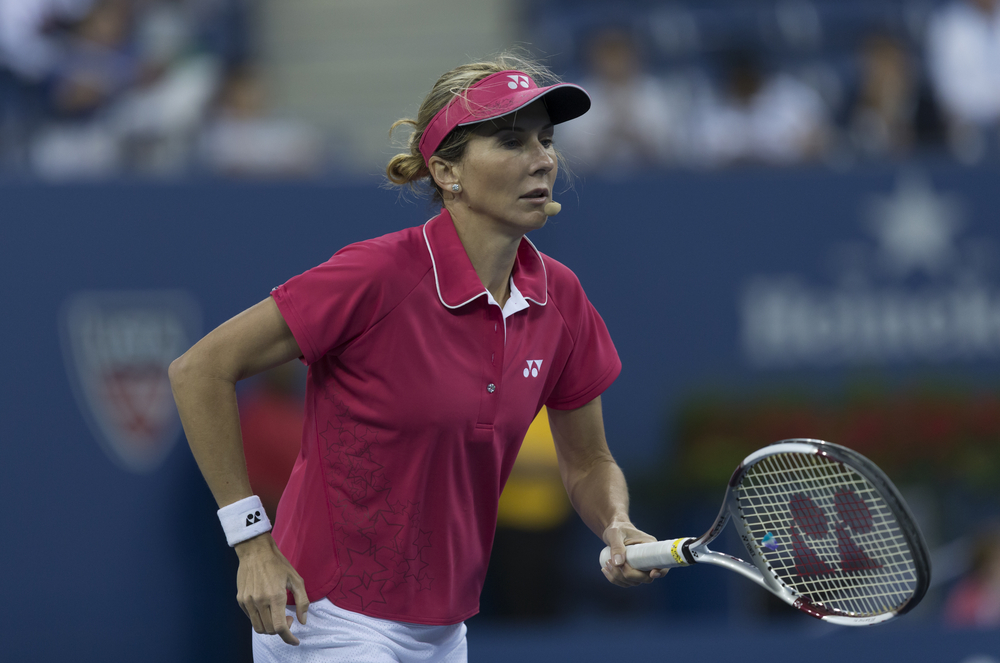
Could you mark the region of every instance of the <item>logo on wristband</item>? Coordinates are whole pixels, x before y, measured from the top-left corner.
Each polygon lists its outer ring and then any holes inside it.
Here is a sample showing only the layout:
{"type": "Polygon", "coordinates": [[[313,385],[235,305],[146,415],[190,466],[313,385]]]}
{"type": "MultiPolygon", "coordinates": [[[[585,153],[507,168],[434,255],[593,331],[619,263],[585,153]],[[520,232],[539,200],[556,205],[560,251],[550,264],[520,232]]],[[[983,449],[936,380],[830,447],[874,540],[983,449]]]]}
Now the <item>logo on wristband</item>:
{"type": "Polygon", "coordinates": [[[256,511],[251,513],[246,516],[246,522],[245,526],[249,527],[256,523],[260,522],[260,511],[256,511]]]}

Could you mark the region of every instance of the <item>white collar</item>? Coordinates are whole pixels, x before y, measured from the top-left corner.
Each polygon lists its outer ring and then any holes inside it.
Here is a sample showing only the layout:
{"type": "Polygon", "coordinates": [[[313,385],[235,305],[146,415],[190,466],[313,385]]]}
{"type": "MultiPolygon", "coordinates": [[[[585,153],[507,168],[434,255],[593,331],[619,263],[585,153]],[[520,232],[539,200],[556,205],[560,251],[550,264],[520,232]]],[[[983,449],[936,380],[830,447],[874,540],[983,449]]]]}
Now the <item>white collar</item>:
{"type": "MultiPolygon", "coordinates": [[[[512,277],[510,279],[510,295],[506,303],[502,308],[502,313],[505,321],[511,315],[517,312],[528,308],[529,304],[522,294],[517,288],[512,277]]],[[[495,300],[490,292],[486,290],[487,297],[490,304],[499,306],[498,302],[495,300]]]]}
{"type": "MultiPolygon", "coordinates": [[[[518,289],[514,283],[513,277],[510,277],[510,295],[505,305],[501,307],[504,325],[504,343],[506,343],[506,319],[510,316],[529,307],[529,303],[518,289]]],[[[495,305],[499,307],[499,304],[488,290],[485,291],[490,305],[495,305]]]]}

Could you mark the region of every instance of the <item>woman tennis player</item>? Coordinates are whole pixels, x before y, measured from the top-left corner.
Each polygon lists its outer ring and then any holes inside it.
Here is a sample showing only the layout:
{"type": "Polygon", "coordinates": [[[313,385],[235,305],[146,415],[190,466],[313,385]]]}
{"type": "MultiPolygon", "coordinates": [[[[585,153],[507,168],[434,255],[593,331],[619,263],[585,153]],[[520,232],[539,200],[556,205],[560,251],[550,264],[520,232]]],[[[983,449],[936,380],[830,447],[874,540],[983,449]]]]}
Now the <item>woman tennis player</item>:
{"type": "MultiPolygon", "coordinates": [[[[653,580],[661,571],[639,572],[624,563],[625,544],[656,540],[630,524],[626,483],[605,441],[600,396],[619,374],[621,365],[605,325],[569,269],[539,252],[524,234],[545,224],[558,169],[552,126],[586,113],[591,103],[583,88],[554,81],[546,69],[506,53],[493,61],[464,65],[442,75],[420,108],[417,119],[396,122],[414,127],[409,151],[390,160],[387,177],[398,186],[428,184],[444,209],[426,224],[342,248],[331,259],[275,288],[267,299],[218,327],[171,365],[170,378],[189,444],[217,503],[227,538],[239,556],[238,601],[252,622],[256,661],[466,661],[465,619],[476,614],[494,534],[498,499],[527,429],[542,405],[547,405],[564,483],[577,512],[613,551],[604,573],[612,583],[628,587],[653,580]],[[309,366],[302,447],[278,508],[273,532],[246,476],[234,385],[237,381],[297,357],[309,366]]],[[[544,564],[544,551],[524,550],[524,564],[544,564]]]]}

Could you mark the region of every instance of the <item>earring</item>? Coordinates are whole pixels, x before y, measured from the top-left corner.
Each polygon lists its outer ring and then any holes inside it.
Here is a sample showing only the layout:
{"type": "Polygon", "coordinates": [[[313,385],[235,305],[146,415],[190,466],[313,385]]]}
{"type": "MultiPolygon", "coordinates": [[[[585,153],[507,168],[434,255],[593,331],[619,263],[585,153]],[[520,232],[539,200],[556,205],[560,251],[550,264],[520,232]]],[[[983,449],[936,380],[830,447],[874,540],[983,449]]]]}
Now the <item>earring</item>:
{"type": "Polygon", "coordinates": [[[456,193],[457,193],[461,191],[461,185],[457,183],[451,185],[451,190],[456,193]]]}

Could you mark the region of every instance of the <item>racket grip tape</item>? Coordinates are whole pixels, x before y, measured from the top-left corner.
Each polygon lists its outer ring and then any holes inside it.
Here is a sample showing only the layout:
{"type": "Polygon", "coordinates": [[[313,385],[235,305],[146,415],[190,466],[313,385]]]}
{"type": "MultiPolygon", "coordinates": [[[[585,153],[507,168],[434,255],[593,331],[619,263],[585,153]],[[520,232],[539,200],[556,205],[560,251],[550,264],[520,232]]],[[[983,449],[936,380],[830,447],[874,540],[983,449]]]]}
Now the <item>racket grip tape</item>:
{"type": "MultiPolygon", "coordinates": [[[[685,559],[682,550],[684,544],[695,539],[689,537],[676,539],[636,544],[626,546],[626,562],[636,569],[646,571],[654,569],[664,569],[690,565],[685,559]]],[[[600,554],[600,563],[603,568],[611,556],[610,547],[605,547],[600,554]]]]}

